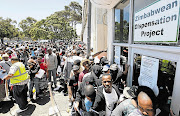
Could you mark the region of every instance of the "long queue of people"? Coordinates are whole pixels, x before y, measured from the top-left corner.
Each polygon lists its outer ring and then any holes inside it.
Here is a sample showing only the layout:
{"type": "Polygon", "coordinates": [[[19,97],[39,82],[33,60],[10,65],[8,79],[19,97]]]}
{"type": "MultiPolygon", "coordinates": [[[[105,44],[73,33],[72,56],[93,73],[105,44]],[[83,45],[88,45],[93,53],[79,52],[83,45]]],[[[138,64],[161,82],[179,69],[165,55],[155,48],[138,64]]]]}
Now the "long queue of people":
{"type": "MultiPolygon", "coordinates": [[[[10,95],[14,98],[20,109],[15,112],[19,113],[26,110],[28,106],[28,102],[27,98],[32,101],[34,100],[33,95],[33,87],[36,91],[36,99],[42,96],[43,92],[47,89],[47,82],[51,82],[51,88],[55,91],[59,89],[59,86],[57,82],[58,77],[61,85],[62,83],[64,89],[63,90],[64,96],[68,95],[69,101],[69,108],[73,109],[72,110],[70,115],[75,116],[141,116],[145,115],[150,116],[155,116],[157,107],[158,106],[156,96],[151,88],[144,86],[140,86],[126,87],[126,83],[127,75],[129,67],[126,63],[125,59],[121,59],[121,65],[113,64],[110,65],[109,62],[105,56],[98,57],[86,55],[86,45],[83,43],[73,42],[65,43],[67,44],[61,43],[59,47],[52,43],[41,45],[40,44],[30,47],[27,45],[23,45],[7,46],[0,50],[1,57],[0,58],[1,60],[0,65],[2,73],[8,73],[5,77],[1,78],[1,85],[5,84],[5,80],[7,80],[10,95]]],[[[0,97],[2,98],[2,93],[0,97]]]]}

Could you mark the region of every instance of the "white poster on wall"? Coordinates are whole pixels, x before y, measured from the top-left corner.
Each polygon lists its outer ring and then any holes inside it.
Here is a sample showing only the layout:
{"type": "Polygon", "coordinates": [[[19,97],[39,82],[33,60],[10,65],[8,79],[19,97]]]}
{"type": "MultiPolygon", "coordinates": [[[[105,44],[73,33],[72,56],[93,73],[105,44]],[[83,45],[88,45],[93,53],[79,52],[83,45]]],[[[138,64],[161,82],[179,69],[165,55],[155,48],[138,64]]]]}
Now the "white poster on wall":
{"type": "Polygon", "coordinates": [[[154,89],[155,94],[157,93],[158,95],[157,84],[158,75],[159,63],[159,59],[149,57],[145,56],[142,56],[141,63],[140,73],[140,77],[138,79],[139,85],[147,86],[151,88],[153,91],[154,89]]]}
{"type": "Polygon", "coordinates": [[[120,46],[115,46],[115,51],[114,62],[119,65],[120,65],[120,54],[121,56],[120,50],[121,50],[120,46]]]}
{"type": "Polygon", "coordinates": [[[179,0],[157,0],[157,1],[150,5],[138,11],[134,14],[134,42],[176,42],[178,41],[179,27],[179,0]]]}

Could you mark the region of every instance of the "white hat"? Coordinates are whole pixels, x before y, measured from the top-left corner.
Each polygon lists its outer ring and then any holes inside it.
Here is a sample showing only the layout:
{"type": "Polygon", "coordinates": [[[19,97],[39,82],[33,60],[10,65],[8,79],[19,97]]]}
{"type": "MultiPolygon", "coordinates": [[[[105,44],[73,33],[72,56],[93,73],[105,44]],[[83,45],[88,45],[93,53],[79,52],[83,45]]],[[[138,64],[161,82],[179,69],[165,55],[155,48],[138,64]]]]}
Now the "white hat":
{"type": "Polygon", "coordinates": [[[108,65],[104,65],[102,71],[106,72],[107,71],[109,70],[110,66],[108,65]]]}
{"type": "Polygon", "coordinates": [[[55,47],[52,51],[56,51],[55,47]]]}
{"type": "Polygon", "coordinates": [[[3,57],[8,57],[10,56],[6,53],[7,54],[3,54],[2,57],[5,58],[3,57]]]}
{"type": "Polygon", "coordinates": [[[100,63],[100,61],[98,57],[96,57],[95,56],[94,61],[95,64],[100,63]]]}

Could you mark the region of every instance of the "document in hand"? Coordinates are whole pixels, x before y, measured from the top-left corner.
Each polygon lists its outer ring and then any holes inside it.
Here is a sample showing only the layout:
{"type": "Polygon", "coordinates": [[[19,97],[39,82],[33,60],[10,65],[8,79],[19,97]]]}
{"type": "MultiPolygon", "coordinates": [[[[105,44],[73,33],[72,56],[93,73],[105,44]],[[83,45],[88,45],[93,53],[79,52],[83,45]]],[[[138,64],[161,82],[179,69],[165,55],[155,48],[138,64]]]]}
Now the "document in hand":
{"type": "Polygon", "coordinates": [[[35,77],[40,78],[42,78],[45,72],[43,69],[40,69],[36,75],[35,76],[35,77]]]}
{"type": "Polygon", "coordinates": [[[0,70],[0,79],[4,79],[4,77],[8,75],[7,72],[3,73],[3,70],[0,70]]]}

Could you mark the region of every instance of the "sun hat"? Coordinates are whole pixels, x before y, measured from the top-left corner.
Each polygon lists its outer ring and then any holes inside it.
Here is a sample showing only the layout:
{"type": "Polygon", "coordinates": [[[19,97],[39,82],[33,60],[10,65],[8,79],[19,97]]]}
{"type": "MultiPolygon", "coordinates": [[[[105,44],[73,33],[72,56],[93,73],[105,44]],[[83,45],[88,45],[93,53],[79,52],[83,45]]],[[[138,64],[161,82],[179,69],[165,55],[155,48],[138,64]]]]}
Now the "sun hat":
{"type": "Polygon", "coordinates": [[[2,57],[3,58],[8,57],[10,56],[6,53],[7,54],[3,54],[2,57]]]}

